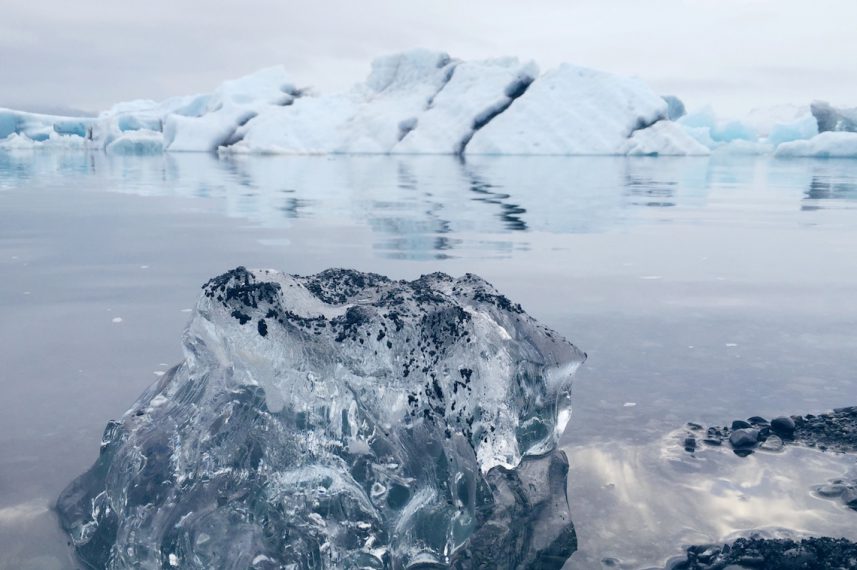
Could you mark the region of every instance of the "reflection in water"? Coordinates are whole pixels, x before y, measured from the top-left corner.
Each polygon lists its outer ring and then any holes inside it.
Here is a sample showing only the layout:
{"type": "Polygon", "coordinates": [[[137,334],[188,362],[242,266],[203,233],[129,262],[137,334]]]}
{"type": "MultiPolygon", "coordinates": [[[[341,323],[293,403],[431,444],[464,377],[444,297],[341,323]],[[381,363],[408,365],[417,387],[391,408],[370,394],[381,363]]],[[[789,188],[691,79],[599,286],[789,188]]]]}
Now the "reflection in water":
{"type": "Polygon", "coordinates": [[[814,173],[802,205],[803,210],[816,210],[829,208],[833,205],[837,207],[849,207],[842,202],[850,201],[857,201],[857,184],[855,180],[854,169],[847,167],[852,166],[850,162],[846,166],[839,161],[833,161],[832,168],[820,173],[814,173]]]}
{"type": "Polygon", "coordinates": [[[570,561],[569,568],[600,568],[610,558],[614,568],[663,568],[667,559],[680,554],[688,545],[726,542],[749,530],[762,529],[774,536],[792,535],[797,531],[815,535],[843,536],[857,540],[853,511],[812,494],[811,486],[843,475],[854,462],[852,457],[793,447],[782,453],[758,453],[743,459],[738,458],[727,449],[709,448],[693,456],[684,452],[675,440],[637,446],[588,445],[566,448],[571,464],[569,495],[580,548],[570,561]]]}
{"type": "Polygon", "coordinates": [[[676,205],[672,200],[674,196],[676,186],[676,182],[672,181],[663,182],[646,178],[629,178],[625,184],[627,195],[631,198],[634,205],[652,207],[671,207],[676,205]]]}
{"type": "Polygon", "coordinates": [[[493,186],[489,183],[484,181],[475,173],[471,173],[471,181],[470,190],[479,195],[474,200],[497,205],[501,208],[499,216],[505,228],[511,231],[525,231],[529,228],[521,215],[526,214],[526,209],[507,201],[511,196],[508,194],[492,191],[493,186]]]}
{"type": "Polygon", "coordinates": [[[504,256],[517,249],[527,249],[530,232],[575,233],[602,232],[630,224],[649,222],[648,208],[705,208],[712,192],[754,189],[753,199],[767,199],[766,192],[805,193],[803,210],[838,206],[838,202],[857,199],[854,175],[840,162],[795,162],[745,158],[559,157],[477,157],[463,161],[448,157],[236,157],[224,160],[208,154],[172,154],[150,157],[107,156],[102,153],[58,152],[0,152],[0,188],[19,187],[37,172],[43,180],[46,172],[54,172],[56,186],[76,183],[97,189],[145,195],[157,194],[214,199],[228,216],[246,218],[265,227],[288,226],[293,220],[316,217],[363,222],[378,236],[374,247],[381,256],[402,259],[432,259],[465,256],[471,251],[479,255],[504,256]],[[799,187],[800,179],[809,179],[809,191],[799,187]]]}

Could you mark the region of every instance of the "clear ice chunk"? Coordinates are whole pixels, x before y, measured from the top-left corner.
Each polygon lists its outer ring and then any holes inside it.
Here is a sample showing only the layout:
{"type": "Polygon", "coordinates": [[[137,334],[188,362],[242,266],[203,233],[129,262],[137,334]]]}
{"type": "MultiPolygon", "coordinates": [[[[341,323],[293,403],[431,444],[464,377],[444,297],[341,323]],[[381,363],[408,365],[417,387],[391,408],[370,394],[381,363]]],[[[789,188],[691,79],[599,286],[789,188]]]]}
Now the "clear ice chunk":
{"type": "Polygon", "coordinates": [[[568,461],[556,443],[570,416],[570,379],[586,356],[557,333],[543,326],[479,277],[469,274],[457,279],[438,273],[407,282],[355,271],[330,270],[308,277],[239,268],[208,281],[183,339],[185,360],[148,389],[120,420],[108,423],[97,462],[64,491],[56,503],[60,519],[81,561],[93,568],[380,568],[560,568],[577,547],[566,496],[568,461]]]}

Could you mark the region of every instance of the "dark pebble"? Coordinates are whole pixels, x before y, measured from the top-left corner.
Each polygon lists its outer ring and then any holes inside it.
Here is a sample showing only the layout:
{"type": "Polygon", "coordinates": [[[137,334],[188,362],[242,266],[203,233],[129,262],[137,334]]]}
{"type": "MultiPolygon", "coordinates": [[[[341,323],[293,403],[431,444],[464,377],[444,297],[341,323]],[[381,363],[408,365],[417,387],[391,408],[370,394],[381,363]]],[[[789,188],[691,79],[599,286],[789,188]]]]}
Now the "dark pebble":
{"type": "Polygon", "coordinates": [[[781,437],[790,438],[794,435],[795,427],[795,423],[790,417],[777,417],[771,421],[771,429],[781,437]]]}
{"type": "Polygon", "coordinates": [[[691,452],[695,451],[697,445],[696,438],[692,437],[687,437],[684,441],[684,447],[686,451],[691,452]]]}
{"type": "Polygon", "coordinates": [[[732,432],[729,437],[729,441],[733,448],[738,449],[748,449],[753,447],[758,443],[759,430],[743,428],[745,429],[738,429],[732,432]]]}
{"type": "Polygon", "coordinates": [[[798,541],[783,539],[740,538],[731,544],[724,545],[718,552],[708,545],[688,547],[685,559],[668,567],[675,570],[742,570],[754,569],[765,570],[814,570],[853,569],[857,560],[857,544],[846,540],[827,537],[813,537],[798,541]]]}
{"type": "Polygon", "coordinates": [[[842,493],[841,498],[845,505],[852,509],[857,510],[857,489],[853,488],[848,488],[842,493]]]}
{"type": "Polygon", "coordinates": [[[830,484],[828,485],[823,485],[817,488],[816,491],[821,496],[829,498],[836,497],[842,495],[846,488],[842,485],[838,484],[830,484]]]}
{"type": "Polygon", "coordinates": [[[744,429],[752,427],[750,423],[746,421],[740,420],[734,420],[732,423],[731,428],[733,431],[741,429],[744,429]]]}

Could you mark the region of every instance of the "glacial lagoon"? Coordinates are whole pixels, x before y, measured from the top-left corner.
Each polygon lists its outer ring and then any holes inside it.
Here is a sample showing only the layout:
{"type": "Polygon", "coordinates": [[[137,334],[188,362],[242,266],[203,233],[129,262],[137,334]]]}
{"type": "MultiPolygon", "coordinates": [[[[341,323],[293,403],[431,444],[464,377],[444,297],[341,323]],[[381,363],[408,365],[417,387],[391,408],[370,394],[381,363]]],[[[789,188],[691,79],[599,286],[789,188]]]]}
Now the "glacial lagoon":
{"type": "Polygon", "coordinates": [[[334,266],[410,279],[439,270],[454,276],[475,272],[589,354],[574,380],[572,418],[560,442],[570,461],[568,497],[579,545],[567,568],[660,568],[687,545],[723,541],[755,528],[777,537],[792,532],[857,538],[852,510],[812,493],[812,487],[854,470],[853,457],[796,448],[738,458],[727,449],[707,448],[691,455],[680,446],[687,421],[719,426],[736,418],[817,412],[856,403],[857,337],[857,263],[853,252],[857,229],[857,166],[853,161],[731,156],[689,158],[561,157],[234,157],[177,153],[149,158],[38,150],[0,153],[0,356],[3,397],[0,401],[0,568],[75,568],[50,506],[65,486],[95,461],[105,423],[122,415],[145,388],[181,359],[180,339],[203,282],[239,264],[307,275],[334,266]]]}

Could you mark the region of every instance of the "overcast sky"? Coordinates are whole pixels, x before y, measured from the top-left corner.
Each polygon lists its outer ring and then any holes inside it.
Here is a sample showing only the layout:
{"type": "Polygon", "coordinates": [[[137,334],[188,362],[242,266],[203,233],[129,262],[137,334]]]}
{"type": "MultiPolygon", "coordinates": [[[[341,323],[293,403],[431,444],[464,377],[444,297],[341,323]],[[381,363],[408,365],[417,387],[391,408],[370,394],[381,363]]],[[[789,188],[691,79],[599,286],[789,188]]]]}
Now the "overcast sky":
{"type": "Polygon", "coordinates": [[[857,107],[857,0],[277,0],[150,0],[130,2],[119,0],[3,0],[0,9],[0,106],[30,107],[65,106],[96,111],[119,101],[138,98],[161,98],[210,90],[222,81],[274,64],[284,64],[299,85],[315,85],[322,93],[345,88],[365,77],[373,56],[415,47],[437,48],[463,60],[510,55],[535,59],[543,71],[564,61],[642,78],[660,92],[678,94],[692,108],[710,103],[722,114],[740,114],[754,107],[786,103],[806,103],[817,98],[857,107]]]}

